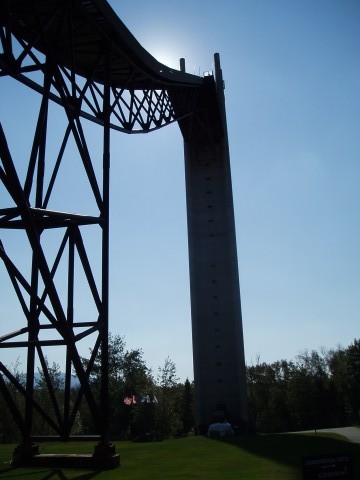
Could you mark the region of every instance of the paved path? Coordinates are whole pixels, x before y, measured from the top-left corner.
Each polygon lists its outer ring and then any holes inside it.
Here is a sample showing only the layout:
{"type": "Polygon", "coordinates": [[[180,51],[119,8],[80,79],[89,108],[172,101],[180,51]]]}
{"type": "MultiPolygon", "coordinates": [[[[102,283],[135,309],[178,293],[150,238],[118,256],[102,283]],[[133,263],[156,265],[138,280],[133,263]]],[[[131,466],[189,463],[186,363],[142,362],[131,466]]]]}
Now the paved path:
{"type": "Polygon", "coordinates": [[[318,431],[324,432],[335,433],[342,435],[347,438],[350,442],[360,444],[360,429],[355,427],[342,427],[340,428],[322,429],[318,431]]]}
{"type": "MultiPolygon", "coordinates": [[[[350,442],[355,443],[360,445],[360,428],[352,427],[341,427],[341,428],[319,429],[318,432],[323,432],[334,433],[339,434],[347,438],[350,442]]],[[[313,432],[314,434],[314,430],[310,430],[312,431],[294,432],[291,433],[302,433],[313,432]]]]}

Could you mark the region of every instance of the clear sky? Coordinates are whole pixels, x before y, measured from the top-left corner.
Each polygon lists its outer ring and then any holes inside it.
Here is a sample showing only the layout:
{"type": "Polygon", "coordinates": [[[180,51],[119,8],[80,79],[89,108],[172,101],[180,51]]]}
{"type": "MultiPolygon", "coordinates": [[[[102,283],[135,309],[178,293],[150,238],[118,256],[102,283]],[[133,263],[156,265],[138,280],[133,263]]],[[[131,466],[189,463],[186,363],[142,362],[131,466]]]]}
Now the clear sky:
{"type": "MultiPolygon", "coordinates": [[[[283,358],[292,359],[304,349],[334,348],[339,344],[346,346],[360,336],[360,220],[359,216],[360,198],[360,3],[356,0],[250,0],[197,2],[164,0],[123,2],[110,0],[112,7],[142,45],[160,61],[176,69],[180,57],[185,57],[187,71],[198,75],[213,69],[213,54],[219,51],[224,77],[234,196],[246,361],[250,364],[257,360],[270,362],[283,358]]],[[[130,136],[116,132],[112,133],[110,332],[124,336],[128,348],[142,348],[146,362],[155,372],[168,355],[175,362],[179,377],[192,379],[191,318],[188,271],[185,191],[182,138],[176,124],[147,135],[130,136]]],[[[1,116],[13,87],[0,79],[1,116]]],[[[63,183],[68,197],[72,197],[72,187],[78,194],[80,186],[63,183]]],[[[32,104],[29,99],[22,114],[25,119],[32,104]]]]}

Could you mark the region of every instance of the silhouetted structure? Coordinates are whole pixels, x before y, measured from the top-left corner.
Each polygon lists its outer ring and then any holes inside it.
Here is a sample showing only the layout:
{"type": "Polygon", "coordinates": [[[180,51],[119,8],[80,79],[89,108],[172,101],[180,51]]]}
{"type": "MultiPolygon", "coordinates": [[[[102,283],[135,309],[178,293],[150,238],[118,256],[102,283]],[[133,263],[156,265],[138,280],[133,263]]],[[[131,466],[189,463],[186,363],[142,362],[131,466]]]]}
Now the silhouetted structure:
{"type": "Polygon", "coordinates": [[[182,71],[176,71],[159,63],[142,48],[104,0],[75,0],[68,2],[31,0],[10,0],[1,2],[0,77],[9,77],[40,93],[40,103],[31,150],[23,179],[2,126],[0,130],[0,179],[10,202],[0,210],[0,228],[24,231],[24,244],[32,253],[31,268],[22,271],[16,260],[7,254],[6,245],[0,244],[0,254],[24,315],[24,327],[0,336],[0,348],[27,349],[26,389],[1,362],[0,389],[24,438],[13,457],[20,463],[44,462],[34,446],[34,411],[45,420],[54,433],[52,437],[66,440],[72,437],[80,402],[87,401],[100,440],[93,456],[82,460],[93,465],[114,466],[119,460],[108,438],[108,349],[109,183],[111,130],[129,133],[149,132],[178,120],[184,137],[188,211],[190,267],[197,415],[198,423],[210,423],[214,410],[225,410],[229,419],[247,422],[244,360],[231,185],[222,79],[218,56],[216,56],[216,83],[213,76],[201,78],[186,73],[182,61],[182,71]],[[92,213],[85,215],[50,207],[67,147],[70,141],[76,146],[92,199],[92,213]],[[65,367],[65,389],[61,404],[56,394],[45,353],[47,347],[62,349],[65,367]],[[59,106],[67,120],[58,151],[48,151],[47,138],[51,130],[57,128],[49,114],[51,101],[59,106]],[[80,318],[76,312],[76,272],[79,268],[87,286],[93,311],[92,318],[80,318]],[[99,124],[102,129],[102,168],[98,169],[99,159],[91,155],[84,120],[99,124]],[[35,370],[39,366],[43,372],[53,412],[43,410],[34,395],[35,370]],[[96,274],[84,239],[91,230],[97,233],[101,258],[101,279],[96,274]],[[95,397],[89,377],[95,356],[100,350],[102,358],[101,399],[95,397]],[[86,370],[81,361],[78,345],[85,337],[93,340],[93,353],[86,370]],[[76,398],[71,398],[71,373],[74,369],[81,385],[76,398]],[[24,409],[20,408],[11,395],[14,390],[24,398],[24,409]],[[51,231],[51,245],[57,245],[56,255],[47,251],[51,231]],[[65,281],[57,278],[59,269],[67,272],[65,281]],[[58,243],[52,241],[57,233],[58,243]]]}
{"type": "MultiPolygon", "coordinates": [[[[196,421],[203,431],[221,411],[228,420],[243,428],[247,428],[248,420],[245,365],[235,229],[229,153],[225,108],[224,85],[220,64],[219,55],[215,54],[216,103],[208,108],[217,107],[217,114],[221,118],[211,119],[207,125],[202,118],[195,127],[193,117],[179,121],[184,138],[187,203],[188,232],[193,345],[196,421]]],[[[204,78],[212,87],[214,80],[212,76],[204,78]]]]}

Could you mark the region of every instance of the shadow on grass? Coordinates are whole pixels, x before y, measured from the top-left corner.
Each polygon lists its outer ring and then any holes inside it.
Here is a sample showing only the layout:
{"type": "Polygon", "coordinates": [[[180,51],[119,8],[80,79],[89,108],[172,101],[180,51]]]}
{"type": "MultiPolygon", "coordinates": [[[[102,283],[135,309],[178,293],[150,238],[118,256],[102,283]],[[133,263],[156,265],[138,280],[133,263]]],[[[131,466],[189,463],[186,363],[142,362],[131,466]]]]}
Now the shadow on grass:
{"type": "Polygon", "coordinates": [[[353,458],[355,472],[360,472],[360,446],[349,442],[345,439],[327,437],[320,434],[309,435],[299,434],[269,434],[267,435],[255,435],[230,437],[219,441],[239,448],[256,457],[262,457],[296,468],[301,468],[301,457],[323,454],[350,453],[353,458]]]}
{"type": "MultiPolygon", "coordinates": [[[[303,456],[323,454],[346,453],[352,454],[355,471],[360,472],[360,450],[359,446],[337,438],[327,438],[321,435],[281,434],[238,436],[221,440],[211,440],[205,437],[187,437],[180,440],[167,440],[163,442],[139,444],[127,443],[117,444],[117,449],[122,452],[122,462],[121,471],[117,469],[105,471],[45,468],[9,468],[9,464],[0,465],[0,480],[9,479],[17,480],[21,478],[31,480],[105,480],[122,478],[124,480],[147,480],[151,478],[166,479],[209,479],[213,480],[262,479],[292,480],[301,478],[301,460],[303,456]]],[[[10,458],[11,446],[5,445],[0,450],[0,462],[10,458]]],[[[68,447],[74,449],[73,444],[68,447]]]]}
{"type": "Polygon", "coordinates": [[[17,468],[11,467],[4,470],[0,470],[0,479],[10,478],[8,479],[17,478],[27,478],[31,479],[31,476],[37,480],[90,480],[94,478],[101,473],[101,471],[81,473],[74,473],[74,471],[68,472],[59,468],[49,470],[49,469],[44,470],[36,469],[36,468],[26,471],[22,468],[17,468]]]}
{"type": "MultiPolygon", "coordinates": [[[[27,467],[11,465],[15,444],[4,444],[0,446],[0,480],[7,479],[18,479],[22,478],[32,480],[92,480],[105,471],[100,468],[89,467],[82,467],[70,466],[64,467],[56,465],[48,466],[31,466],[27,467]]],[[[76,452],[80,454],[87,453],[93,448],[93,444],[86,442],[74,444],[70,442],[68,443],[60,443],[41,444],[40,449],[42,453],[70,453],[76,452]]]]}
{"type": "MultiPolygon", "coordinates": [[[[69,477],[65,474],[63,470],[59,469],[55,469],[46,475],[46,476],[42,477],[42,480],[68,480],[69,477]]],[[[89,473],[84,473],[74,477],[73,474],[70,478],[73,480],[90,480],[97,476],[100,472],[87,472],[89,473]]]]}

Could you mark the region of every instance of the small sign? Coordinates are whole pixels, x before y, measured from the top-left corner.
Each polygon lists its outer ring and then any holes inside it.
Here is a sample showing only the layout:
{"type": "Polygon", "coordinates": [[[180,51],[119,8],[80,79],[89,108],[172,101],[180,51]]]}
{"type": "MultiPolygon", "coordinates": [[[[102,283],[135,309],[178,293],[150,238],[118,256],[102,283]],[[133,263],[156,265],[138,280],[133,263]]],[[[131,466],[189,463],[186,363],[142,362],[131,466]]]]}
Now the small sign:
{"type": "Polygon", "coordinates": [[[322,454],[324,455],[308,456],[302,458],[303,480],[327,480],[329,479],[334,480],[342,479],[340,480],[352,480],[355,478],[352,458],[351,454],[322,454]]]}

